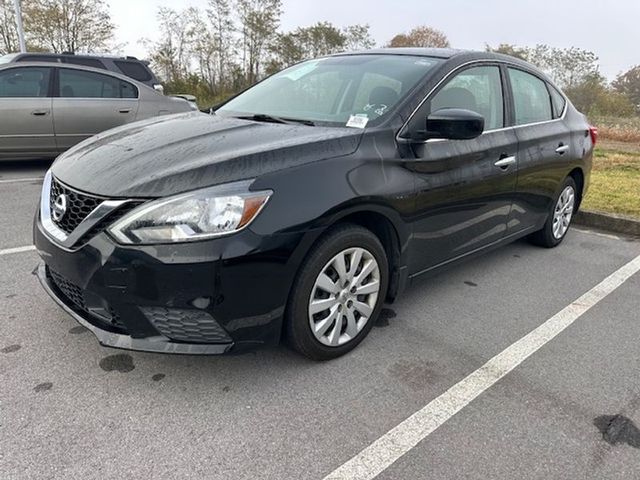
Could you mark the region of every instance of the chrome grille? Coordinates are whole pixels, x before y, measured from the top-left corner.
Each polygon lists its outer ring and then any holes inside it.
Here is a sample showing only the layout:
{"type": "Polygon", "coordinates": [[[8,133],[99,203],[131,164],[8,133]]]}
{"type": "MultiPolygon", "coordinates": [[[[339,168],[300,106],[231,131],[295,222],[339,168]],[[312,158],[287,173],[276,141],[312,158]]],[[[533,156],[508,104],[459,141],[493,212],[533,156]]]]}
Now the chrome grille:
{"type": "Polygon", "coordinates": [[[52,209],[55,202],[59,196],[64,194],[67,199],[67,209],[63,216],[58,220],[52,219],[55,225],[69,235],[104,199],[83,194],[70,189],[59,182],[54,178],[52,178],[50,197],[50,205],[52,209]]]}

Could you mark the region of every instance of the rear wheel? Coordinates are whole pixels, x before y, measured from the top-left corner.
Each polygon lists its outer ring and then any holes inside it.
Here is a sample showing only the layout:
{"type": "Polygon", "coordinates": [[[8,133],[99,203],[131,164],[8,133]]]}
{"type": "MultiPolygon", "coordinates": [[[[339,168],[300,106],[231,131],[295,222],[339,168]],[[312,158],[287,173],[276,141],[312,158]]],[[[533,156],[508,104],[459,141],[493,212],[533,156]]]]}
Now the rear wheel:
{"type": "Polygon", "coordinates": [[[543,228],[531,235],[530,239],[534,244],[549,248],[555,247],[561,243],[565,237],[568,231],[578,204],[577,199],[577,189],[575,181],[569,176],[565,181],[543,228]]]}
{"type": "Polygon", "coordinates": [[[314,248],[301,268],[291,293],[286,315],[288,340],[292,347],[303,355],[316,360],[327,360],[343,355],[357,346],[370,331],[382,307],[388,284],[388,266],[385,251],[377,237],[370,231],[355,225],[344,225],[331,230],[314,248]]]}

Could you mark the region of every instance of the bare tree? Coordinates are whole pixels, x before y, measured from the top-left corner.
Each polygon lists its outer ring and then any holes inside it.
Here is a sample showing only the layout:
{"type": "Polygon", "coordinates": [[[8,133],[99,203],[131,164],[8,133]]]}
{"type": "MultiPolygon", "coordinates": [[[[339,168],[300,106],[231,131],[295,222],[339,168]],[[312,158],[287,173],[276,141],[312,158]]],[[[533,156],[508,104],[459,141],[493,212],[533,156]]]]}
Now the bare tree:
{"type": "Polygon", "coordinates": [[[167,81],[173,81],[187,76],[191,70],[196,38],[197,26],[194,20],[200,18],[200,11],[194,7],[188,8],[181,12],[165,7],[160,7],[157,16],[160,26],[161,37],[156,43],[145,42],[150,50],[150,57],[155,66],[160,72],[163,79],[167,81]]]}
{"type": "Polygon", "coordinates": [[[14,5],[12,0],[0,0],[0,54],[4,54],[14,52],[18,50],[18,38],[15,19],[14,5]]]}
{"type": "Polygon", "coordinates": [[[234,37],[235,27],[231,13],[231,6],[229,0],[209,0],[209,7],[207,14],[212,27],[211,34],[211,39],[213,46],[213,50],[214,60],[217,64],[217,82],[218,89],[222,89],[227,82],[229,77],[232,60],[236,52],[236,41],[234,37]]]}
{"type": "Polygon", "coordinates": [[[447,37],[442,31],[426,26],[418,26],[413,29],[407,34],[403,33],[397,35],[389,42],[387,46],[393,48],[403,47],[444,48],[450,47],[450,43],[447,37]]]}
{"type": "Polygon", "coordinates": [[[59,53],[64,51],[77,52],[85,52],[106,50],[113,40],[115,27],[111,21],[107,5],[103,0],[30,0],[24,3],[25,29],[28,40],[37,47],[59,53]]]}

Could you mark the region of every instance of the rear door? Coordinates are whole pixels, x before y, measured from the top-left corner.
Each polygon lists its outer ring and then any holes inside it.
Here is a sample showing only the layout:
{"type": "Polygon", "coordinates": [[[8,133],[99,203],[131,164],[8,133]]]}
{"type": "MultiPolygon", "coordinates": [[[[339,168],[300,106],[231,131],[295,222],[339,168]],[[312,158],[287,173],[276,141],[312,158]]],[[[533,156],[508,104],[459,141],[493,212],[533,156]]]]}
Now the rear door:
{"type": "Polygon", "coordinates": [[[425,122],[428,114],[443,108],[461,108],[481,114],[485,119],[485,132],[477,138],[470,140],[436,140],[414,147],[418,160],[408,166],[416,172],[418,188],[411,263],[414,267],[413,273],[419,273],[444,262],[452,260],[504,239],[516,184],[517,174],[516,162],[517,142],[514,130],[508,126],[508,109],[504,94],[505,86],[499,65],[480,65],[466,68],[457,73],[440,88],[416,113],[417,120],[425,122]]]}
{"type": "Polygon", "coordinates": [[[558,92],[553,92],[547,82],[533,73],[510,66],[506,69],[513,100],[515,130],[519,141],[518,162],[518,180],[512,215],[509,221],[510,230],[516,232],[524,230],[541,228],[546,219],[559,187],[568,172],[567,166],[575,160],[578,153],[572,148],[571,131],[561,118],[566,107],[561,95],[557,99],[558,92]]]}
{"type": "Polygon", "coordinates": [[[106,130],[134,121],[138,110],[138,89],[133,84],[107,74],[103,74],[90,71],[62,68],[58,68],[57,92],[53,99],[54,127],[57,146],[62,151],[89,137],[106,130]]]}
{"type": "Polygon", "coordinates": [[[0,154],[7,156],[41,155],[48,156],[56,152],[52,115],[52,100],[49,94],[52,69],[47,67],[17,67],[0,70],[0,154]]]}

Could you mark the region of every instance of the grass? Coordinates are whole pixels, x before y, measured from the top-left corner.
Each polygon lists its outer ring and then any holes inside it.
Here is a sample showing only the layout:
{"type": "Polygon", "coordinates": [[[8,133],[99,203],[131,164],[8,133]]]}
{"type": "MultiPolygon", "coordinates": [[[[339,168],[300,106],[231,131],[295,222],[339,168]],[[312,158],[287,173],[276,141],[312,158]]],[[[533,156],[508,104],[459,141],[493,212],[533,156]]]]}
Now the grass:
{"type": "MultiPolygon", "coordinates": [[[[619,140],[615,141],[602,141],[597,145],[594,157],[590,187],[583,204],[584,209],[630,216],[640,218],[640,145],[636,143],[626,143],[619,140]]],[[[640,129],[638,133],[640,139],[640,129]]]]}

